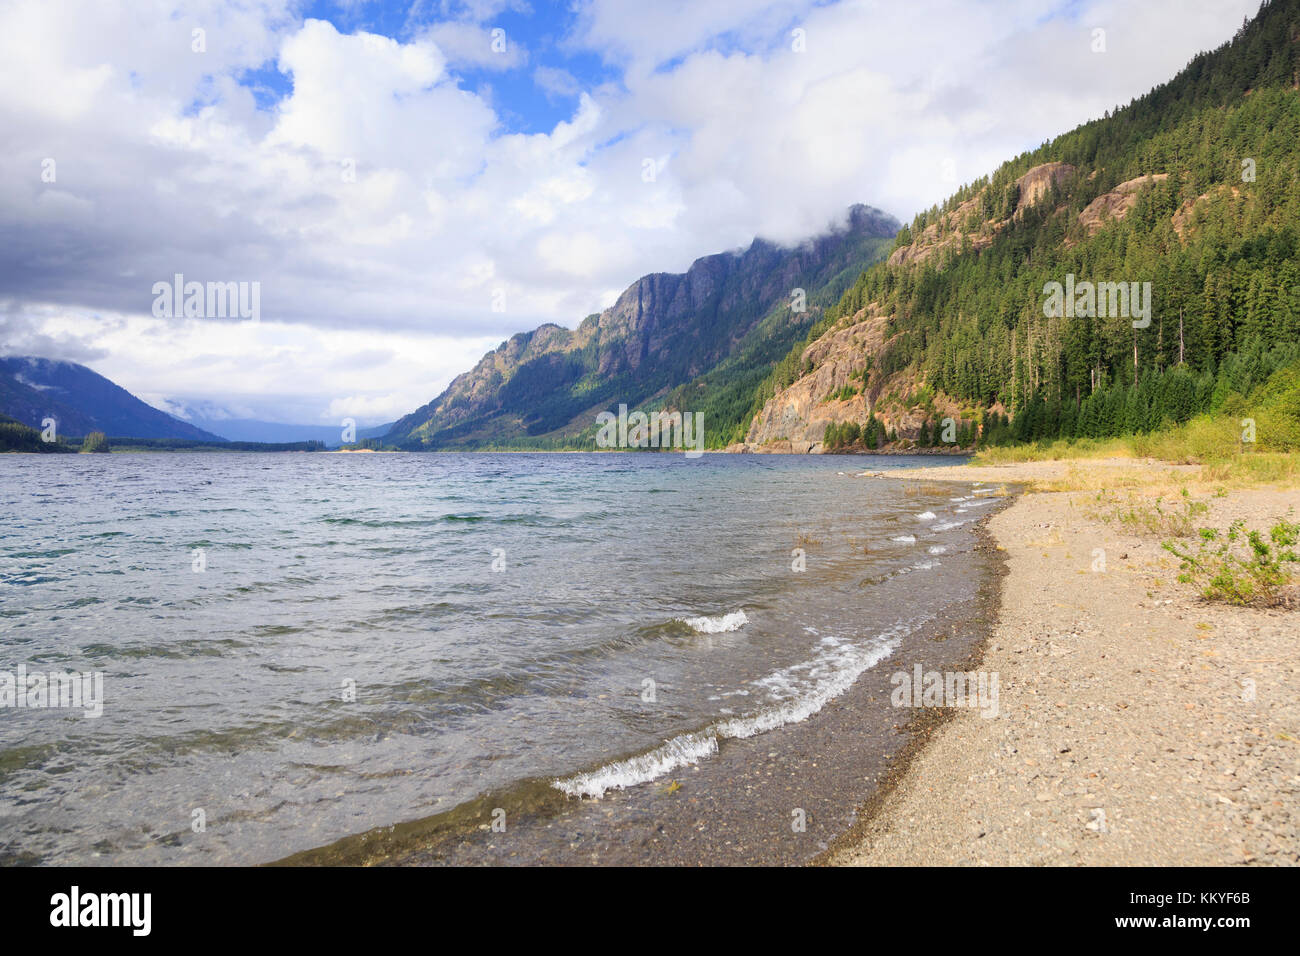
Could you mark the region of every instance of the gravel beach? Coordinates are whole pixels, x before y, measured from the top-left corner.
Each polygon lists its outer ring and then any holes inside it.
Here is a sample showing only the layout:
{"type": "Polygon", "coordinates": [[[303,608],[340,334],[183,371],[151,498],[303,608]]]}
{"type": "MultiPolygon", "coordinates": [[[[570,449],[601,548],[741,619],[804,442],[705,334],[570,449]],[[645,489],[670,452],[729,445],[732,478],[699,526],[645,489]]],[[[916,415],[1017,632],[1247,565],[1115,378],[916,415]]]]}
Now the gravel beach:
{"type": "MultiPolygon", "coordinates": [[[[1161,537],[1136,533],[1100,514],[1096,492],[1029,492],[989,520],[989,532],[1007,559],[999,618],[984,654],[982,668],[1000,675],[1000,712],[993,720],[960,708],[933,729],[904,772],[824,862],[837,865],[1293,865],[1300,861],[1300,611],[1280,608],[1238,608],[1202,601],[1192,586],[1178,582],[1177,560],[1161,548],[1161,537]]],[[[1044,462],[986,467],[939,467],[889,475],[909,479],[1049,483],[1081,470],[1118,478],[1151,463],[1115,462],[1044,462]]],[[[1300,505],[1300,492],[1270,488],[1205,495],[1210,509],[1195,525],[1223,527],[1238,516],[1258,528],[1300,505]]],[[[1169,468],[1176,481],[1187,469],[1169,468]]]]}

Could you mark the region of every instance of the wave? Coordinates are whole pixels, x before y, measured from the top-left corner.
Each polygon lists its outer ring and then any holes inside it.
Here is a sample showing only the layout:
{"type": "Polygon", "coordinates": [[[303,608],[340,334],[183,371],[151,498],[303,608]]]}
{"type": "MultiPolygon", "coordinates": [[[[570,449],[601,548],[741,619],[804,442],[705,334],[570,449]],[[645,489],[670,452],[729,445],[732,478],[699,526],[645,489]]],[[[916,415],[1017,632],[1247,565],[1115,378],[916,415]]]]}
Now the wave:
{"type": "Polygon", "coordinates": [[[916,537],[912,535],[902,535],[893,537],[890,540],[894,542],[905,544],[916,544],[916,537]]]}
{"type": "Polygon", "coordinates": [[[926,511],[916,515],[917,520],[924,521],[930,521],[935,519],[936,517],[935,513],[931,511],[926,511]]]}
{"type": "Polygon", "coordinates": [[[570,796],[599,798],[610,789],[621,789],[647,782],[681,767],[696,764],[700,759],[718,752],[718,736],[706,733],[700,734],[684,734],[666,741],[663,745],[647,753],[609,764],[594,771],[554,782],[555,787],[570,796]]]}
{"type": "Polygon", "coordinates": [[[733,612],[715,617],[705,617],[681,618],[677,619],[699,633],[718,633],[734,631],[739,629],[750,622],[743,610],[733,612]]]}
{"type": "Polygon", "coordinates": [[[870,645],[846,644],[832,638],[822,638],[819,654],[807,661],[784,668],[752,683],[766,690],[774,705],[751,715],[724,720],[700,731],[679,734],[648,752],[608,764],[593,771],[554,781],[552,786],[570,796],[600,798],[609,790],[626,788],[645,783],[716,753],[722,739],[743,739],[808,719],[853,685],[859,676],[891,655],[900,645],[904,629],[901,625],[882,635],[870,645]]]}

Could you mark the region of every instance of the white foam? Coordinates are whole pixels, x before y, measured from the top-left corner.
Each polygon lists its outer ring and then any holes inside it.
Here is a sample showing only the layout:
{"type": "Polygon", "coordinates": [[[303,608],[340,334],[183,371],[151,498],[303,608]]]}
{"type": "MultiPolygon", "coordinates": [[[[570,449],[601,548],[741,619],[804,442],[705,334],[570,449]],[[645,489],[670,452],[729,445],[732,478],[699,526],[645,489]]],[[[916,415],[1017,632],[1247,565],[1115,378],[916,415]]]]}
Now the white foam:
{"type": "Polygon", "coordinates": [[[950,530],[959,527],[968,523],[974,519],[966,519],[946,522],[932,526],[932,530],[939,531],[950,530]]]}
{"type": "Polygon", "coordinates": [[[915,516],[917,520],[926,521],[934,520],[936,516],[932,511],[925,511],[915,516]]]}
{"type": "Polygon", "coordinates": [[[940,566],[940,562],[935,559],[930,561],[924,561],[898,570],[897,574],[901,575],[919,571],[928,571],[940,566]]]}
{"type": "Polygon", "coordinates": [[[928,553],[936,555],[946,553],[948,549],[945,545],[935,545],[928,548],[928,553]]]}
{"type": "Polygon", "coordinates": [[[739,629],[750,622],[743,609],[720,616],[712,617],[681,618],[677,619],[699,633],[718,633],[734,631],[739,629]]]}
{"type": "Polygon", "coordinates": [[[729,697],[740,696],[749,696],[751,691],[745,690],[737,690],[735,691],[728,691],[716,695],[712,695],[707,698],[710,701],[720,701],[729,697]]]}
{"type": "Polygon", "coordinates": [[[785,668],[755,682],[768,690],[777,705],[753,715],[725,721],[714,728],[718,738],[741,739],[807,719],[849,688],[861,674],[892,654],[900,644],[900,636],[892,634],[888,638],[868,646],[823,642],[823,649],[811,660],[785,668]]]}
{"type": "Polygon", "coordinates": [[[916,538],[911,535],[894,536],[890,540],[894,542],[905,544],[916,544],[916,538]]]}
{"type": "Polygon", "coordinates": [[[845,644],[831,637],[823,638],[815,655],[811,659],[774,672],[752,683],[766,690],[773,705],[749,716],[727,719],[699,732],[682,734],[646,753],[606,765],[596,770],[553,782],[553,786],[571,796],[600,798],[605,792],[645,783],[718,752],[719,739],[743,739],[790,724],[805,721],[850,687],[861,674],[888,657],[898,648],[904,628],[900,625],[868,645],[845,644]]]}
{"type": "Polygon", "coordinates": [[[707,731],[701,734],[683,734],[666,741],[663,745],[647,753],[609,764],[589,773],[579,774],[571,778],[553,782],[556,788],[571,796],[600,798],[609,789],[622,789],[652,780],[681,767],[695,764],[702,758],[716,753],[718,749],[718,738],[707,731]]]}

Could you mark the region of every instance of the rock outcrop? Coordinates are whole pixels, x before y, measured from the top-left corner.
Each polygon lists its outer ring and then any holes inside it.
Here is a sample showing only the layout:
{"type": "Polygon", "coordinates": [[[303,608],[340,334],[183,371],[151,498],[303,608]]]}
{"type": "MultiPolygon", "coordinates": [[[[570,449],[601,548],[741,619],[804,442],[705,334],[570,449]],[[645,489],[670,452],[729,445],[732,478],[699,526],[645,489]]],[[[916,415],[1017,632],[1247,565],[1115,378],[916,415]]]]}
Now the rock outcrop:
{"type": "Polygon", "coordinates": [[[864,423],[873,415],[904,442],[915,440],[927,419],[961,418],[961,409],[941,394],[932,399],[930,410],[908,402],[921,383],[907,370],[883,376],[870,370],[889,345],[891,319],[873,304],[843,324],[827,332],[805,349],[800,358],[810,370],[766,402],[751,422],[744,445],[730,448],[735,451],[790,453],[821,453],[824,433],[829,424],[864,423]],[[859,390],[846,398],[836,397],[847,385],[859,390]]]}
{"type": "MultiPolygon", "coordinates": [[[[894,250],[887,261],[890,266],[904,266],[924,263],[943,251],[959,252],[964,248],[980,251],[991,245],[997,233],[1006,226],[1008,220],[982,220],[978,218],[984,202],[985,188],[947,213],[937,222],[929,225],[909,243],[894,250]]],[[[1068,179],[1076,171],[1074,166],[1059,161],[1035,166],[1016,180],[1017,202],[1011,213],[1011,219],[1022,217],[1026,211],[1039,203],[1056,186],[1068,179]]]]}
{"type": "Polygon", "coordinates": [[[1062,162],[1050,162],[1032,168],[1016,180],[1019,196],[1013,216],[1022,217],[1025,211],[1039,203],[1054,187],[1058,186],[1075,173],[1075,166],[1062,162]]]}
{"type": "Polygon", "coordinates": [[[1169,174],[1160,173],[1126,181],[1110,191],[1097,197],[1080,212],[1079,219],[1090,237],[1102,229],[1108,221],[1121,221],[1136,204],[1139,192],[1144,188],[1167,179],[1169,174]]]}

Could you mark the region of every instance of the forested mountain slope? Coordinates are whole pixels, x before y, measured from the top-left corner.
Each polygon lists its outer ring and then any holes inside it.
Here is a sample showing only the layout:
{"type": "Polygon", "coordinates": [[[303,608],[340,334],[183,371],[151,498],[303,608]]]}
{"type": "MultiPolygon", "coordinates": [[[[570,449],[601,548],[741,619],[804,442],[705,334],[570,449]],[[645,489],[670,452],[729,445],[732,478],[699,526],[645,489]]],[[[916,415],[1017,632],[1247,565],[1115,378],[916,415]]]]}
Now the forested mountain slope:
{"type": "Polygon", "coordinates": [[[847,428],[873,446],[895,437],[932,444],[941,419],[953,418],[968,443],[983,425],[985,439],[1107,436],[1151,430],[1216,407],[1231,391],[1244,394],[1300,353],[1300,0],[1270,0],[1228,45],[1195,58],[1177,77],[1130,104],[1006,163],[903,228],[887,261],[865,271],[803,343],[791,351],[758,389],[745,434],[750,448],[821,450],[829,425],[833,444],[847,428]],[[1075,295],[1053,299],[1051,282],[1075,295]]]}
{"type": "Polygon", "coordinates": [[[113,382],[85,366],[72,362],[33,357],[0,357],[0,412],[30,427],[42,430],[45,419],[54,419],[58,436],[83,436],[99,430],[113,437],[164,438],[219,441],[223,439],[150,406],[113,382]]]}

